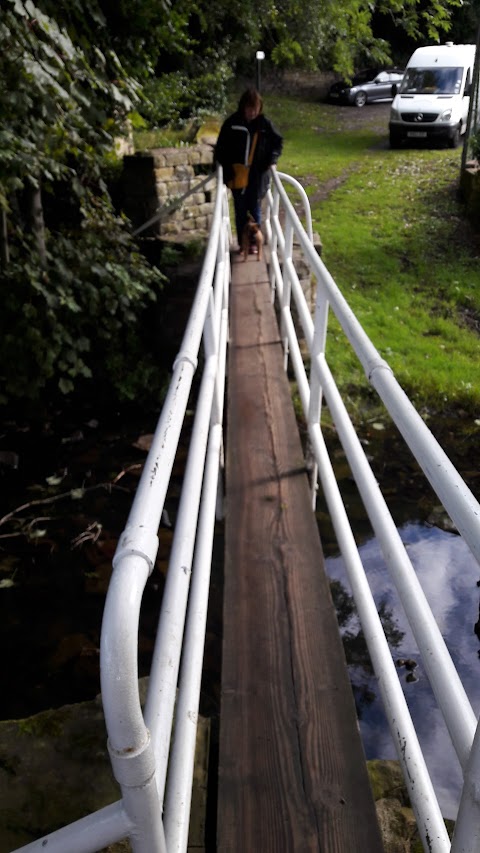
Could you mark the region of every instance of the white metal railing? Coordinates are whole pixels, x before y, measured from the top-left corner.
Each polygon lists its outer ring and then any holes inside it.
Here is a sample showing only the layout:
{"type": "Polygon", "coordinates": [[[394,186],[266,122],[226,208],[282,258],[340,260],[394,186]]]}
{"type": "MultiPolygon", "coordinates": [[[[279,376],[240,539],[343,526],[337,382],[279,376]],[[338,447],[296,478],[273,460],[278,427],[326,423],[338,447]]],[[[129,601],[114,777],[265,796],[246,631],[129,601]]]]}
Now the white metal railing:
{"type": "Polygon", "coordinates": [[[217,176],[217,193],[210,237],[188,324],[173,369],[171,381],[128,520],[114,556],[113,571],[105,605],[101,638],[101,689],[112,769],[122,791],[120,801],[19,849],[57,853],[91,853],[128,836],[135,853],[171,853],[187,849],[195,747],[215,517],[218,504],[219,473],[223,460],[223,417],[227,343],[231,232],[227,197],[220,169],[217,176]],[[202,378],[195,404],[195,417],[181,494],[144,711],[140,704],[138,685],[138,627],[143,590],[155,563],[158,544],[157,534],[196,367],[202,378]],[[203,356],[198,355],[203,340],[203,356]]]}
{"type": "Polygon", "coordinates": [[[329,311],[331,307],[372,384],[475,558],[480,562],[480,506],[396,381],[388,364],[383,360],[363,330],[316,251],[284,189],[283,182],[295,183],[292,178],[274,170],[272,187],[267,196],[266,234],[270,249],[270,278],[273,298],[277,300],[286,360],[290,357],[308,427],[308,433],[325,497],[336,536],[346,567],[393,738],[425,851],[464,853],[480,853],[480,738],[474,713],[397,530],[327,364],[325,352],[329,311]],[[415,637],[430,682],[463,771],[464,785],[454,836],[450,842],[395,667],[342,500],[320,426],[322,396],[328,406],[359,491],[415,637]],[[317,283],[315,315],[312,319],[292,257],[294,240],[317,283]],[[310,372],[308,377],[298,340],[297,325],[309,352],[310,372]],[[294,304],[297,313],[295,322],[291,309],[294,304]]]}
{"type": "MultiPolygon", "coordinates": [[[[219,168],[212,229],[191,314],[173,370],[172,379],[127,524],[114,557],[114,569],[106,601],[101,640],[101,686],[112,768],[121,790],[121,800],[18,850],[30,853],[91,853],[128,836],[135,853],[185,853],[187,846],[196,731],[219,472],[222,462],[222,417],[224,401],[231,235],[227,197],[219,168]],[[160,521],[202,341],[204,351],[196,411],[159,622],[145,709],[141,708],[138,690],[137,635],[143,589],[155,562],[160,521]]],[[[328,367],[325,354],[329,309],[333,310],[368,377],[474,555],[480,560],[480,507],[362,329],[314,248],[310,212],[305,192],[295,179],[273,170],[265,226],[269,251],[272,297],[277,299],[286,362],[291,358],[316,463],[313,475],[319,476],[347,571],[425,851],[432,853],[480,853],[480,739],[476,718],[328,367]],[[326,401],[371,522],[415,636],[430,681],[463,770],[464,786],[453,841],[449,841],[435,794],[337,484],[320,425],[322,397],[326,401]],[[318,285],[313,319],[293,262],[294,241],[318,285]],[[305,230],[282,184],[298,188],[304,210],[305,230]],[[308,350],[310,367],[308,376],[298,339],[297,328],[308,350]]]]}
{"type": "Polygon", "coordinates": [[[215,176],[215,174],[209,174],[179,196],[171,199],[168,204],[159,206],[153,216],[137,228],[132,232],[133,236],[138,236],[155,223],[160,220],[165,219],[172,213],[181,207],[187,198],[198,192],[210,182],[215,176]]]}

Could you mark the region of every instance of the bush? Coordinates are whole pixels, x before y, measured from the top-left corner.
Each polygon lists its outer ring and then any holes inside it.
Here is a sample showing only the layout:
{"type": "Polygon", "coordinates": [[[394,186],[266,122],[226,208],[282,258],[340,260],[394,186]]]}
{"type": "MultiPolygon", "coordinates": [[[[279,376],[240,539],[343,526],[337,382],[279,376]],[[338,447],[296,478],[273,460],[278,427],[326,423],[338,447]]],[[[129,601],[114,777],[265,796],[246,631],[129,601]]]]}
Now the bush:
{"type": "Polygon", "coordinates": [[[181,71],[176,71],[151,80],[145,87],[146,100],[139,108],[140,113],[151,127],[161,127],[167,124],[178,124],[195,116],[205,114],[222,114],[225,110],[227,102],[227,84],[232,75],[227,64],[221,61],[212,66],[207,60],[202,60],[194,76],[181,71]]]}
{"type": "Polygon", "coordinates": [[[471,156],[479,162],[480,162],[480,130],[477,130],[471,137],[469,141],[471,156]]]}
{"type": "Polygon", "coordinates": [[[94,198],[78,232],[59,232],[48,235],[47,263],[42,266],[31,237],[26,236],[12,242],[10,263],[3,273],[4,296],[0,322],[0,379],[4,393],[2,404],[17,398],[33,400],[61,391],[66,396],[87,382],[107,388],[119,399],[128,399],[161,386],[163,380],[142,338],[140,322],[149,303],[155,299],[162,286],[163,276],[148,264],[136,249],[123,220],[115,215],[106,199],[94,198]]]}

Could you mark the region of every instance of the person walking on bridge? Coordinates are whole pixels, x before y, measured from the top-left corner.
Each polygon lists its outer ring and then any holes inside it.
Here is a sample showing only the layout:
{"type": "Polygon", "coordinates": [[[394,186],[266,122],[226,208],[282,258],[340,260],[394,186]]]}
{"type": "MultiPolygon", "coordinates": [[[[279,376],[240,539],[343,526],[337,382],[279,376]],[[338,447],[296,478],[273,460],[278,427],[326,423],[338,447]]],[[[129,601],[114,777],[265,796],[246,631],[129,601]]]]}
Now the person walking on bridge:
{"type": "Polygon", "coordinates": [[[253,87],[246,90],[240,98],[237,111],[226,119],[221,128],[215,148],[215,159],[223,168],[225,184],[231,188],[234,202],[235,223],[240,251],[242,246],[242,234],[250,213],[256,223],[261,226],[261,202],[267,191],[270,179],[269,169],[277,163],[283,148],[283,138],[273,124],[263,113],[263,101],[258,91],[253,87]]]}

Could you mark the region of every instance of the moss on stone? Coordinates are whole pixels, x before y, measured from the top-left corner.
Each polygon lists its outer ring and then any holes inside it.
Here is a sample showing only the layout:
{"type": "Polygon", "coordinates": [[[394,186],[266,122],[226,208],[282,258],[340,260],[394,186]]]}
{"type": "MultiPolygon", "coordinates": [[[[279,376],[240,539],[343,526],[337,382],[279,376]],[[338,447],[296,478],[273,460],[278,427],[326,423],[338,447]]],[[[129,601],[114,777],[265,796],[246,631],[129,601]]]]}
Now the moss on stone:
{"type": "MultiPolygon", "coordinates": [[[[399,761],[390,760],[373,760],[367,762],[369,776],[376,807],[378,820],[382,837],[385,853],[423,853],[423,846],[417,826],[415,816],[410,804],[408,793],[403,777],[399,761]]],[[[446,819],[445,823],[451,839],[453,833],[454,822],[446,819]]]]}
{"type": "MultiPolygon", "coordinates": [[[[112,773],[107,746],[107,736],[101,702],[99,699],[47,711],[22,720],[0,722],[0,853],[5,853],[30,842],[120,799],[121,793],[112,773]]],[[[208,771],[209,739],[209,721],[200,717],[197,735],[197,750],[192,803],[189,849],[202,850],[204,840],[208,771]]],[[[127,839],[109,847],[105,853],[126,853],[132,849],[127,839]]],[[[147,679],[141,679],[139,686],[141,703],[145,699],[147,679]]]]}

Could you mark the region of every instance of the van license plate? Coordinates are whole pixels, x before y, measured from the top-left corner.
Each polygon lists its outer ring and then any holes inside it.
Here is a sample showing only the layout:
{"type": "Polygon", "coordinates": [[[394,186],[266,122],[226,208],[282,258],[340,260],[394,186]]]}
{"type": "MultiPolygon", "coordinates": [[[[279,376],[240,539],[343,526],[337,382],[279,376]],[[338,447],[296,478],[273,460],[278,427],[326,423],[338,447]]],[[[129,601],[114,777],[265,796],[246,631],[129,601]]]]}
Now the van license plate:
{"type": "Polygon", "coordinates": [[[411,132],[407,132],[407,136],[411,138],[424,138],[428,137],[426,132],[418,131],[409,131],[411,132]]]}

